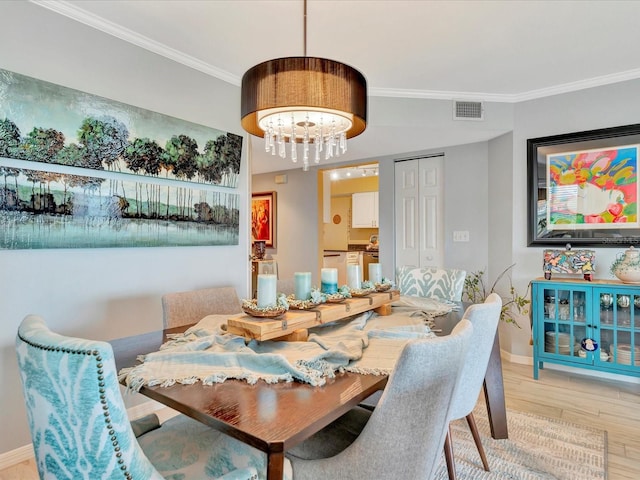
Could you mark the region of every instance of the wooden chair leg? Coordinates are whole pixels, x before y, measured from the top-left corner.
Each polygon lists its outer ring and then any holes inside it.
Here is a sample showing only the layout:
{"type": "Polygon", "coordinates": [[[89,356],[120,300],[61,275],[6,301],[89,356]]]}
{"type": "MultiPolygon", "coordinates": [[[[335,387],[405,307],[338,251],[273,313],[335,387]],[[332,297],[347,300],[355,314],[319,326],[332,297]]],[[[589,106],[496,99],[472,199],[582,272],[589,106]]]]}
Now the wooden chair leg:
{"type": "Polygon", "coordinates": [[[473,413],[471,413],[465,417],[468,424],[481,459],[485,471],[490,471],[487,459],[483,448],[478,430],[474,418],[473,413]]]}
{"type": "Polygon", "coordinates": [[[449,480],[456,480],[456,476],[455,463],[453,454],[452,439],[452,433],[450,425],[445,438],[444,451],[449,480]]]}

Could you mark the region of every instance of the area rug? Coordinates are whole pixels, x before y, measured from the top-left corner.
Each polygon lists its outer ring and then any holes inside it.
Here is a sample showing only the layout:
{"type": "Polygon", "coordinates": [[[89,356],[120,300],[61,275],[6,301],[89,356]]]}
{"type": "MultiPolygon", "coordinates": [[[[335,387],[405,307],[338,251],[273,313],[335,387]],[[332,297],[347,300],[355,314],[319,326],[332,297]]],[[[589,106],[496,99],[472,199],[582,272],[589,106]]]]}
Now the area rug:
{"type": "MultiPolygon", "coordinates": [[[[607,480],[607,435],[606,431],[581,426],[557,420],[511,410],[507,411],[509,439],[503,440],[491,439],[485,406],[480,404],[474,413],[491,471],[485,472],[465,419],[452,422],[453,436],[453,444],[458,480],[534,480],[546,479],[569,480],[585,480],[590,479],[607,480]]],[[[444,456],[434,478],[438,480],[448,480],[444,456]]]]}

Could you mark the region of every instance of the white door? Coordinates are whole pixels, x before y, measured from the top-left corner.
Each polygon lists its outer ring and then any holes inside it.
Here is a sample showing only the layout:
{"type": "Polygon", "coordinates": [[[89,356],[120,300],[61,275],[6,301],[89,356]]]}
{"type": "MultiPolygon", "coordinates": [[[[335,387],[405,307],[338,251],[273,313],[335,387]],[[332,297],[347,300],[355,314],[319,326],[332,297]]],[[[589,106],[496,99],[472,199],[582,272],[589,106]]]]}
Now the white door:
{"type": "Polygon", "coordinates": [[[443,178],[444,156],[443,155],[400,161],[395,163],[395,216],[396,248],[396,266],[408,265],[421,266],[444,266],[443,197],[443,178]]]}

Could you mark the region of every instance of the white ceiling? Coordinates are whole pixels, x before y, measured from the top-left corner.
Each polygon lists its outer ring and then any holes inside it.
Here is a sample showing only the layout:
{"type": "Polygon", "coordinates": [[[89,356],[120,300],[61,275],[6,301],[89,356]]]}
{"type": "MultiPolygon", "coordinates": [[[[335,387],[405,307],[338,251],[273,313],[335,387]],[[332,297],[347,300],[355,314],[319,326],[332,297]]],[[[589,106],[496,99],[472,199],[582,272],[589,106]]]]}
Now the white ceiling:
{"type": "MultiPolygon", "coordinates": [[[[466,99],[512,103],[640,77],[640,1],[521,1],[343,0],[307,0],[307,55],[334,59],[354,66],[367,77],[370,96],[460,100],[466,99]]],[[[254,0],[72,1],[31,0],[42,6],[238,86],[244,72],[255,64],[272,58],[303,55],[303,0],[254,0]]],[[[434,144],[402,141],[401,135],[394,135],[403,145],[376,143],[379,130],[350,140],[356,145],[355,152],[337,160],[341,161],[438,147],[434,144]]],[[[253,139],[254,172],[291,168],[289,164],[268,164],[258,139],[253,139]]],[[[467,139],[459,132],[458,143],[480,140],[489,133],[471,135],[467,139]]]]}

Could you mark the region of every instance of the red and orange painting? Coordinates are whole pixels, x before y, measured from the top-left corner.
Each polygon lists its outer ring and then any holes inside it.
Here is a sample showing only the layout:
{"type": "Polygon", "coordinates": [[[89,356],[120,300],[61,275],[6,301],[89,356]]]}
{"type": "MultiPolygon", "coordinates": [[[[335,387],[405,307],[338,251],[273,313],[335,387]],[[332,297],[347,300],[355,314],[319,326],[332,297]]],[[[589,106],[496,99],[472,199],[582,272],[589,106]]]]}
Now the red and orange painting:
{"type": "Polygon", "coordinates": [[[253,241],[264,241],[267,247],[275,248],[276,220],[276,192],[252,193],[251,216],[251,231],[253,241]]]}

